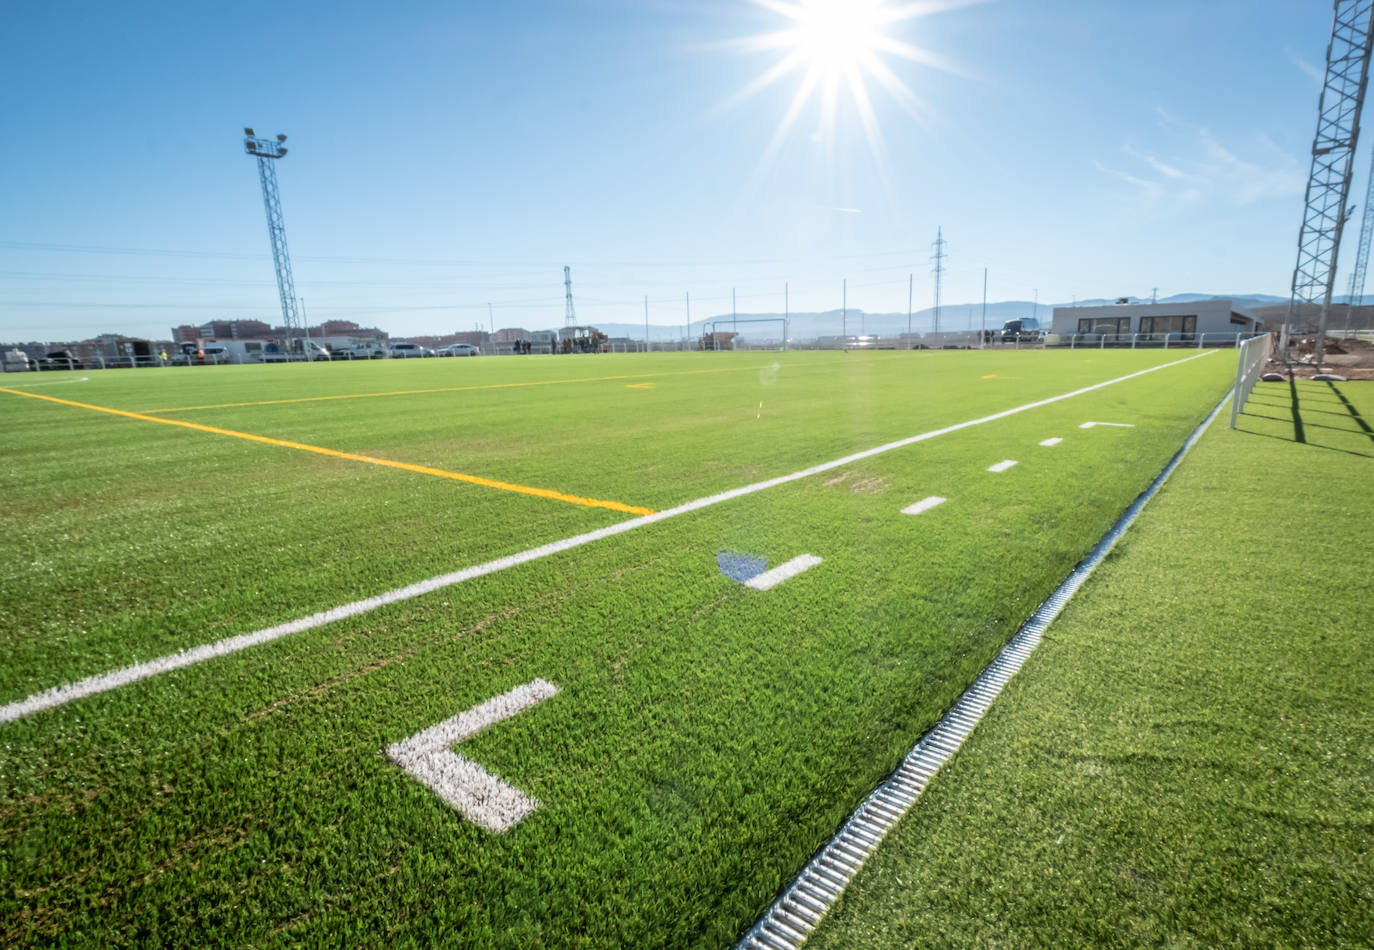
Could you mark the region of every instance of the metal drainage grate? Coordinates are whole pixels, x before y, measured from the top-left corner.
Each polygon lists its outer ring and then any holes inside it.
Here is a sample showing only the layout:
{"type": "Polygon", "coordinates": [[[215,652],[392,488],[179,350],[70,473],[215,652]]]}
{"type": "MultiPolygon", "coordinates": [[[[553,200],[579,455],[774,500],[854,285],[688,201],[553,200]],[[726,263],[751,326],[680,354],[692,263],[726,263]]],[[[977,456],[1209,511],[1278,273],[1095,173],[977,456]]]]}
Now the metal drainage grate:
{"type": "Polygon", "coordinates": [[[1114,525],[1029,618],[987,668],[974,681],[934,727],[919,740],[891,776],[874,790],[738,943],[736,950],[797,950],[880,842],[915,802],[931,778],[957,750],[1039,642],[1046,629],[1156,493],[1234,393],[1233,389],[1193,432],[1150,485],[1130,504],[1114,525]]]}

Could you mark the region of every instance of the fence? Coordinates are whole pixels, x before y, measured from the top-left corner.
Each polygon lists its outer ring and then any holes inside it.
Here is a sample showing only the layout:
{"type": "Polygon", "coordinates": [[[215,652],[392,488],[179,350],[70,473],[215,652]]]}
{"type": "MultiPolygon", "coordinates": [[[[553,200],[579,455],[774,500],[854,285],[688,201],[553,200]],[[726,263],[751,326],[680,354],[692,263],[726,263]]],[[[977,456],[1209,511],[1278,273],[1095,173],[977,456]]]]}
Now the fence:
{"type": "Polygon", "coordinates": [[[1271,345],[1271,337],[1267,334],[1247,340],[1239,346],[1236,381],[1232,401],[1230,428],[1235,429],[1239,413],[1258,380],[1262,370],[1269,357],[1271,345]]]}
{"type": "MultiPolygon", "coordinates": [[[[1021,348],[1188,348],[1241,346],[1259,335],[1242,333],[1182,334],[1050,334],[1041,339],[1002,340],[1001,332],[971,330],[907,336],[824,337],[805,341],[789,340],[784,348],[807,350],[961,349],[990,347],[1021,348]]],[[[197,361],[177,352],[164,361],[159,357],[109,357],[96,354],[78,356],[68,361],[31,358],[28,365],[3,361],[3,372],[70,369],[160,368],[191,365],[258,364],[263,361],[234,353],[197,361]]],[[[603,353],[676,353],[701,351],[703,343],[696,338],[649,342],[620,338],[603,343],[603,353]]],[[[775,351],[784,347],[781,341],[734,339],[732,350],[775,351]]],[[[483,342],[481,352],[489,356],[521,355],[513,342],[483,342]]],[[[1361,331],[1329,333],[1331,337],[1374,341],[1374,331],[1361,331]]],[[[530,355],[549,355],[550,344],[546,341],[534,341],[530,355]]],[[[303,362],[305,357],[282,354],[278,361],[303,362]]],[[[343,351],[334,355],[335,360],[354,358],[353,354],[343,351]]]]}

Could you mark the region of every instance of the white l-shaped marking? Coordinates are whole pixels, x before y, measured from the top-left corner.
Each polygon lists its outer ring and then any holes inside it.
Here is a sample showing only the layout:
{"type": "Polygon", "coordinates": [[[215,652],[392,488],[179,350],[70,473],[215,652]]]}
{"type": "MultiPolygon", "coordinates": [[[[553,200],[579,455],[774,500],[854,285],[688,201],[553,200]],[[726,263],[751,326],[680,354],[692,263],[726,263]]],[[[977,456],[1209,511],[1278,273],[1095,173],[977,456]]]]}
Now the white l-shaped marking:
{"type": "Polygon", "coordinates": [[[540,803],[488,772],[475,763],[453,752],[450,747],[557,694],[557,686],[537,678],[388,747],[385,754],[470,820],[496,833],[504,832],[535,810],[540,803]]]}

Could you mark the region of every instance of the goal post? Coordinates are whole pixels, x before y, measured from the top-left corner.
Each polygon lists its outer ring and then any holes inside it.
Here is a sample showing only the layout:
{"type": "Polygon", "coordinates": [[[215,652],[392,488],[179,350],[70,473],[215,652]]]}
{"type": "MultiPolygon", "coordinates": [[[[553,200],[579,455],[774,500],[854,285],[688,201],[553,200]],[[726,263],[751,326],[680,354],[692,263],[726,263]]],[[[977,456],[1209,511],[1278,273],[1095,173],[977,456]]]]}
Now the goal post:
{"type": "MultiPolygon", "coordinates": [[[[789,320],[783,317],[768,317],[764,318],[720,318],[703,324],[703,349],[733,349],[737,340],[748,336],[758,336],[754,331],[762,325],[773,325],[780,348],[786,351],[789,340],[788,332],[789,320]],[[729,346],[720,345],[720,335],[729,334],[729,346]],[[749,329],[742,331],[738,328],[745,326],[749,329]]],[[[748,342],[744,340],[747,347],[748,342]]]]}

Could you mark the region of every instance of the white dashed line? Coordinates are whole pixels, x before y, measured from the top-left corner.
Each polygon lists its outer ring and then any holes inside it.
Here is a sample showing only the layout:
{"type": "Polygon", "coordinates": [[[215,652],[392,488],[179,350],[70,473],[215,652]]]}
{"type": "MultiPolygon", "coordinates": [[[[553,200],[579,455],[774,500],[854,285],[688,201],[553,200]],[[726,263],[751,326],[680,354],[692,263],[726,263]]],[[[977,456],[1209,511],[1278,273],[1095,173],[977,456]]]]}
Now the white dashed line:
{"type": "Polygon", "coordinates": [[[1061,437],[1052,437],[1040,442],[1039,445],[1047,447],[1052,447],[1064,441],[1061,437]]]}
{"type": "Polygon", "coordinates": [[[987,471],[997,473],[1003,472],[1018,464],[1017,460],[1008,459],[988,467],[987,471]]]}
{"type": "Polygon", "coordinates": [[[901,513],[908,515],[917,515],[934,508],[948,499],[938,496],[931,496],[912,504],[901,510],[901,513]]]}
{"type": "Polygon", "coordinates": [[[745,582],[745,586],[761,591],[766,591],[822,562],[822,558],[808,554],[804,554],[760,574],[745,582]]]}

